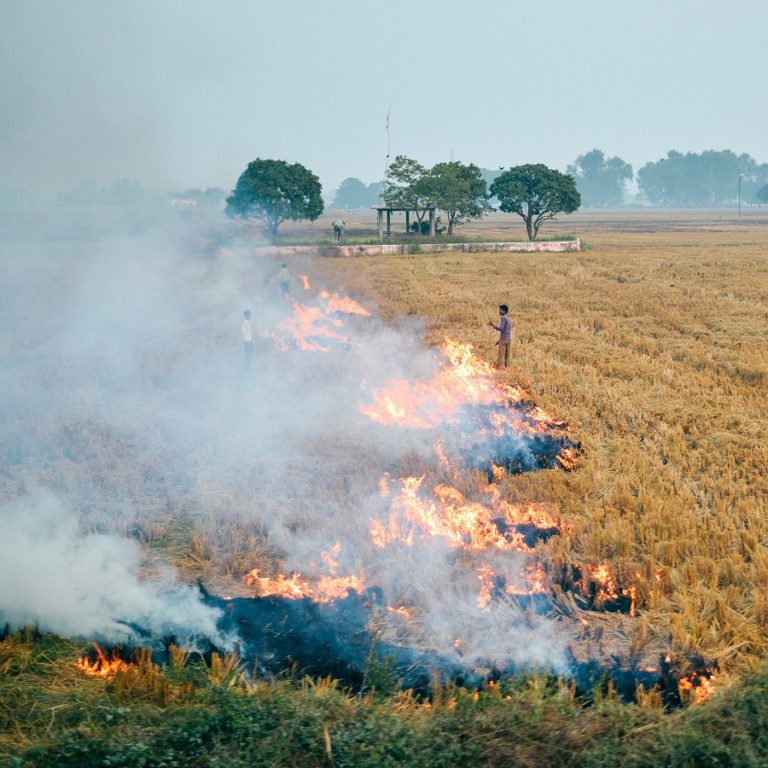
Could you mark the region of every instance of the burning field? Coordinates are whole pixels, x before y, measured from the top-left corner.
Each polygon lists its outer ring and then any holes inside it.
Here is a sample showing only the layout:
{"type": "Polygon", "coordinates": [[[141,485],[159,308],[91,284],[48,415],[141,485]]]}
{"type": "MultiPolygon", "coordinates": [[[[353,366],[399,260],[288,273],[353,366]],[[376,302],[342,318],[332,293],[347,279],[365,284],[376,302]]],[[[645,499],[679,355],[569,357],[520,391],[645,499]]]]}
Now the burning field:
{"type": "MultiPolygon", "coordinates": [[[[168,637],[202,653],[235,649],[261,675],[278,675],[290,668],[316,676],[331,675],[356,688],[363,687],[371,651],[391,660],[402,686],[426,691],[434,677],[473,684],[522,670],[537,669],[590,682],[609,665],[622,665],[623,695],[632,698],[638,685],[659,686],[663,674],[614,640],[611,655],[584,642],[609,613],[636,618],[639,588],[631,581],[620,582],[608,561],[560,565],[551,556],[552,543],[570,532],[555,503],[509,498],[502,489],[510,479],[533,472],[577,472],[584,450],[565,422],[544,412],[521,388],[505,382],[467,343],[447,338],[434,350],[422,350],[414,332],[384,327],[371,310],[342,291],[316,290],[307,275],[299,274],[290,296],[263,296],[254,368],[240,372],[215,349],[220,332],[209,328],[204,346],[177,372],[178,359],[160,359],[173,383],[151,384],[148,396],[164,437],[158,442],[147,422],[150,412],[131,396],[121,405],[135,423],[120,428],[96,419],[41,424],[41,429],[57,429],[62,461],[45,461],[53,486],[70,483],[73,470],[86,472],[94,498],[76,494],[80,512],[101,533],[79,538],[77,512],[59,498],[35,501],[40,511],[27,516],[19,500],[9,512],[21,553],[37,544],[50,550],[51,567],[67,566],[89,551],[72,584],[65,580],[54,602],[38,608],[29,592],[15,597],[9,617],[73,634],[85,634],[109,646],[164,648],[168,637]],[[123,564],[108,563],[97,536],[109,533],[104,514],[93,509],[119,490],[135,503],[193,508],[198,522],[181,565],[198,571],[199,589],[138,579],[140,551],[129,551],[123,564]],[[116,488],[119,471],[88,463],[104,434],[110,463],[119,449],[128,487],[116,488]],[[77,579],[89,579],[89,567],[115,586],[84,599],[77,579]],[[36,534],[31,528],[50,502],[61,507],[51,530],[36,534]],[[165,470],[148,475],[146,450],[130,451],[141,440],[165,470]],[[197,390],[205,378],[209,392],[197,390]]],[[[152,550],[154,516],[139,509],[118,521],[152,550]]],[[[142,339],[132,339],[143,362],[149,353],[142,339]]],[[[208,269],[231,269],[227,256],[208,269]]],[[[106,539],[109,547],[125,547],[131,542],[106,539]]],[[[147,386],[144,368],[133,385],[147,386]]],[[[113,373],[124,387],[125,369],[113,373]]],[[[154,559],[159,568],[165,548],[154,559]]]]}
{"type": "MultiPolygon", "coordinates": [[[[461,686],[469,705],[515,701],[514,675],[542,676],[555,694],[595,703],[595,690],[653,712],[718,699],[730,676],[764,649],[759,464],[762,449],[743,420],[743,452],[726,451],[717,469],[703,437],[705,420],[721,447],[729,445],[723,425],[747,404],[761,414],[744,361],[723,357],[705,383],[706,367],[676,378],[683,352],[672,344],[666,363],[651,362],[652,343],[638,324],[632,346],[600,347],[621,332],[606,321],[582,317],[563,292],[587,278],[549,265],[551,281],[514,298],[517,352],[509,372],[494,372],[470,296],[466,312],[446,317],[418,296],[428,278],[426,260],[317,260],[292,264],[291,296],[281,295],[274,266],[235,248],[184,259],[168,242],[99,244],[39,271],[29,251],[12,261],[2,304],[4,343],[15,355],[2,412],[2,542],[0,602],[9,669],[19,663],[15,627],[30,627],[96,643],[69,671],[81,680],[97,678],[118,698],[148,697],[163,707],[185,699],[204,660],[206,679],[252,696],[286,676],[334,680],[347,691],[407,691],[396,706],[413,713],[440,706],[443,686],[461,686]],[[251,370],[243,370],[237,334],[243,308],[253,309],[255,352],[251,370]],[[58,320],[54,328],[25,309],[45,296],[58,320]],[[696,397],[691,380],[715,410],[685,411],[696,397]],[[543,307],[560,307],[578,319],[565,324],[543,307]],[[721,378],[723,366],[743,377],[743,388],[721,378]],[[576,347],[565,347],[560,338],[590,332],[576,347]],[[582,362],[590,343],[600,376],[582,362]],[[554,293],[539,304],[536,289],[554,293]],[[731,477],[730,492],[714,477],[731,477]],[[413,321],[414,305],[427,321],[413,321]]],[[[469,256],[441,267],[458,291],[474,269],[469,256]]],[[[537,286],[528,256],[516,281],[537,286]]],[[[444,710],[460,712],[464,694],[450,694],[444,710]]]]}

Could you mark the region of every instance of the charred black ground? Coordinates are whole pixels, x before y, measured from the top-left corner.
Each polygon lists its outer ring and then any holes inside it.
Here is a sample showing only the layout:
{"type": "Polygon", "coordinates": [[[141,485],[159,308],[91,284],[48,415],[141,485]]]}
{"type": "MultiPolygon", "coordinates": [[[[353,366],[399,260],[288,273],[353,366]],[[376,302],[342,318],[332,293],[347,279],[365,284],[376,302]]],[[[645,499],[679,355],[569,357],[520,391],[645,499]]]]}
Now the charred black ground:
{"type": "MultiPolygon", "coordinates": [[[[374,589],[361,594],[350,591],[346,597],[326,602],[270,596],[226,599],[210,594],[201,587],[204,603],[222,611],[220,629],[236,634],[241,639],[236,651],[250,673],[262,678],[275,679],[287,676],[333,677],[352,691],[365,692],[382,685],[381,670],[386,670],[387,684],[394,689],[413,690],[416,694],[429,698],[436,685],[453,684],[476,689],[517,675],[529,673],[531,669],[515,666],[476,665],[471,668],[449,660],[436,653],[398,646],[384,641],[370,629],[372,617],[382,609],[380,593],[374,589]]],[[[635,702],[639,688],[659,691],[665,708],[673,709],[683,705],[678,683],[685,676],[695,687],[711,677],[713,665],[698,655],[673,659],[663,654],[653,667],[643,666],[637,657],[613,655],[607,663],[595,660],[581,661],[569,653],[565,678],[573,685],[577,694],[588,700],[598,690],[613,689],[623,702],[635,702]]],[[[137,646],[131,647],[106,646],[103,650],[128,662],[133,661],[137,646]]],[[[166,660],[168,647],[176,642],[174,637],[165,637],[153,649],[157,661],[166,660]]],[[[206,657],[221,650],[201,639],[201,656],[206,657]]],[[[90,652],[90,661],[96,661],[96,650],[90,652]]],[[[545,600],[536,606],[541,610],[547,607],[545,600]]]]}

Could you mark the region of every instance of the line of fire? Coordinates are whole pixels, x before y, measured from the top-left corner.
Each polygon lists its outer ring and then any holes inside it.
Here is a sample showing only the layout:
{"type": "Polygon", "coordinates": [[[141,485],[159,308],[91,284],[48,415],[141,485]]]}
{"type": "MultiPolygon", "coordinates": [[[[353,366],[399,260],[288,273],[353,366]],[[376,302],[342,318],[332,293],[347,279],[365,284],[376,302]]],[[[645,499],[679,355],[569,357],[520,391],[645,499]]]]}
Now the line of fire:
{"type": "MultiPolygon", "coordinates": [[[[241,595],[216,595],[199,585],[205,604],[221,609],[220,629],[237,637],[236,653],[253,678],[281,676],[287,671],[312,676],[333,676],[355,690],[365,690],[372,653],[391,664],[401,687],[427,696],[437,679],[481,688],[507,675],[537,669],[569,679],[583,691],[607,682],[627,701],[636,700],[638,691],[659,690],[667,709],[711,698],[717,676],[715,664],[698,656],[674,655],[658,647],[645,654],[603,642],[614,617],[626,636],[628,623],[640,620],[645,596],[631,579],[619,580],[609,562],[556,562],[548,555],[551,542],[568,533],[569,524],[552,504],[510,501],[503,492],[505,479],[533,471],[577,472],[585,450],[564,422],[542,411],[523,390],[501,382],[490,365],[476,355],[470,344],[447,338],[436,354],[436,373],[424,380],[394,379],[379,386],[361,385],[357,411],[374,429],[415,433],[431,441],[431,457],[418,456],[418,472],[399,472],[394,467],[380,474],[363,523],[370,556],[359,558],[342,539],[307,561],[306,570],[283,572],[257,566],[242,575],[241,595]],[[456,581],[445,592],[448,613],[465,614],[464,624],[482,632],[489,627],[518,643],[537,642],[544,628],[561,638],[562,660],[552,669],[535,656],[529,664],[494,653],[458,634],[435,644],[434,621],[424,615],[417,572],[410,584],[392,582],[392,564],[422,560],[436,550],[451,567],[456,581]]],[[[269,337],[275,353],[300,352],[315,355],[343,351],[355,344],[354,324],[371,321],[373,313],[343,292],[314,292],[307,276],[301,276],[305,295],[292,300],[292,315],[275,326],[269,337]]],[[[83,674],[108,678],[131,673],[131,667],[147,661],[146,649],[100,644],[77,663],[83,674]]],[[[158,658],[166,657],[176,638],[146,638],[158,658]]],[[[219,651],[202,638],[203,656],[219,651]]],[[[658,591],[666,588],[661,570],[654,577],[658,591]]],[[[451,621],[451,631],[463,622],[451,621]]]]}

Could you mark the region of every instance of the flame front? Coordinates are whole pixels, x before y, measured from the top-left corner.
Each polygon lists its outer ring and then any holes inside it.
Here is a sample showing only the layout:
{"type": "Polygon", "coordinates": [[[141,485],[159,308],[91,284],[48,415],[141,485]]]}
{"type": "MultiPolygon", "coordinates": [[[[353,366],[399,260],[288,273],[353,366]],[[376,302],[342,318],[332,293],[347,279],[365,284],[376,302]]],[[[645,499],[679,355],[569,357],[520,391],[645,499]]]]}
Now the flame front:
{"type": "MultiPolygon", "coordinates": [[[[391,512],[386,522],[376,519],[371,520],[371,538],[376,547],[383,548],[394,542],[400,542],[412,547],[416,538],[424,540],[440,536],[450,547],[460,547],[470,550],[484,550],[488,549],[525,551],[530,550],[518,528],[523,525],[542,530],[558,530],[558,523],[546,510],[535,504],[519,506],[497,499],[492,507],[479,502],[468,501],[458,489],[442,485],[435,486],[431,494],[423,492],[422,487],[425,477],[401,478],[401,492],[391,499],[391,512]]],[[[386,477],[379,484],[386,483],[386,477]]]]}
{"type": "Polygon", "coordinates": [[[321,308],[306,306],[294,301],[293,306],[294,313],[293,317],[278,324],[278,329],[285,335],[291,337],[299,349],[310,351],[329,351],[330,347],[320,342],[319,340],[332,340],[342,343],[348,343],[349,338],[338,329],[343,328],[343,322],[339,319],[328,316],[321,308]]]}
{"type": "MultiPolygon", "coordinates": [[[[285,350],[284,338],[290,338],[299,349],[307,351],[321,351],[326,352],[330,350],[329,341],[344,345],[350,344],[350,338],[344,331],[344,316],[370,317],[371,313],[354,300],[337,292],[332,294],[324,290],[319,294],[320,306],[311,306],[294,301],[292,305],[293,316],[277,324],[278,333],[274,337],[275,343],[280,349],[285,350]]],[[[300,275],[305,288],[309,290],[309,279],[304,275],[300,275]]]]}
{"type": "Polygon", "coordinates": [[[260,569],[254,569],[245,576],[245,583],[256,588],[256,596],[278,596],[291,599],[309,598],[318,602],[325,602],[346,597],[350,590],[361,594],[365,588],[365,579],[363,571],[358,575],[338,577],[328,576],[322,576],[312,581],[295,572],[287,577],[281,574],[273,578],[261,576],[260,569]]]}
{"type": "Polygon", "coordinates": [[[339,292],[331,293],[323,289],[320,294],[320,297],[325,303],[326,312],[356,315],[366,317],[370,317],[371,313],[350,297],[342,296],[339,292]]]}
{"type": "Polygon", "coordinates": [[[519,392],[510,387],[500,389],[496,386],[493,370],[489,365],[472,354],[472,345],[447,339],[441,350],[443,358],[438,372],[431,381],[411,383],[404,379],[391,381],[384,389],[374,390],[371,395],[372,403],[360,407],[361,412],[377,423],[397,425],[421,429],[427,429],[455,421],[457,409],[468,403],[481,404],[502,404],[506,394],[515,395],[521,400],[519,392]]]}
{"type": "Polygon", "coordinates": [[[245,584],[255,587],[256,596],[278,596],[291,599],[309,598],[318,602],[325,602],[346,597],[349,591],[361,593],[365,590],[365,575],[363,571],[356,575],[338,576],[338,557],[341,547],[339,542],[329,550],[319,554],[327,572],[313,579],[307,578],[295,572],[288,576],[280,574],[272,578],[261,575],[260,569],[252,569],[245,577],[245,584]]]}
{"type": "MultiPolygon", "coordinates": [[[[426,475],[391,479],[388,474],[379,480],[378,511],[368,521],[371,542],[378,550],[410,548],[417,557],[436,543],[457,552],[458,578],[462,591],[484,611],[489,611],[495,601],[531,605],[524,599],[549,593],[552,586],[547,568],[537,558],[538,544],[561,532],[561,523],[550,511],[537,504],[514,504],[503,499],[497,485],[506,477],[532,468],[575,468],[579,446],[568,438],[565,422],[557,421],[533,404],[522,390],[499,381],[493,368],[474,354],[471,345],[447,338],[440,350],[436,374],[425,380],[396,379],[370,390],[358,410],[374,423],[420,430],[442,430],[432,441],[436,455],[448,477],[457,478],[466,463],[487,473],[489,486],[471,497],[451,485],[427,483],[426,475]]],[[[321,290],[315,302],[293,303],[294,316],[279,325],[281,334],[301,350],[329,351],[334,344],[349,346],[353,324],[371,313],[351,298],[321,290]]],[[[268,577],[256,567],[244,579],[257,595],[326,602],[366,590],[366,573],[347,575],[338,573],[339,544],[299,571],[268,577]]],[[[418,625],[420,613],[418,587],[402,589],[400,583],[389,579],[386,557],[374,558],[368,566],[371,582],[386,592],[387,614],[398,621],[418,625]]],[[[596,566],[594,572],[584,570],[585,585],[599,583],[603,603],[622,594],[611,575],[596,566]]],[[[310,290],[309,279],[302,275],[303,288],[310,290]]]]}
{"type": "Polygon", "coordinates": [[[473,354],[471,345],[447,338],[440,351],[439,369],[431,380],[413,382],[403,379],[392,380],[385,387],[372,390],[367,401],[360,405],[360,412],[376,423],[425,430],[458,425],[470,436],[481,436],[490,443],[513,444],[521,439],[547,437],[559,442],[550,465],[569,470],[576,466],[576,451],[565,430],[565,423],[553,419],[542,410],[530,403],[521,389],[500,383],[490,365],[473,354]]]}

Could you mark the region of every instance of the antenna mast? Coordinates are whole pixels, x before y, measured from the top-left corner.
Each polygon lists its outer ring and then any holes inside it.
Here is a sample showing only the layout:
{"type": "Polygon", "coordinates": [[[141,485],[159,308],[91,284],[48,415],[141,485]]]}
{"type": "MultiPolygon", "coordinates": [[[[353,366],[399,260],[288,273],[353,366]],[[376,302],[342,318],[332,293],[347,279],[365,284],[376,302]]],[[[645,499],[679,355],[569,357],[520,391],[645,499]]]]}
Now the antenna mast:
{"type": "Polygon", "coordinates": [[[391,103],[386,114],[386,124],[385,128],[386,132],[387,150],[385,158],[384,179],[386,176],[388,171],[390,156],[391,149],[390,128],[390,121],[391,103]]]}

